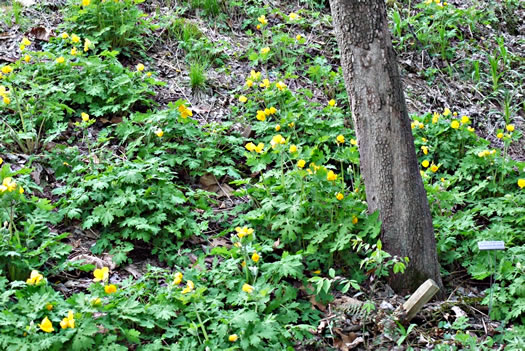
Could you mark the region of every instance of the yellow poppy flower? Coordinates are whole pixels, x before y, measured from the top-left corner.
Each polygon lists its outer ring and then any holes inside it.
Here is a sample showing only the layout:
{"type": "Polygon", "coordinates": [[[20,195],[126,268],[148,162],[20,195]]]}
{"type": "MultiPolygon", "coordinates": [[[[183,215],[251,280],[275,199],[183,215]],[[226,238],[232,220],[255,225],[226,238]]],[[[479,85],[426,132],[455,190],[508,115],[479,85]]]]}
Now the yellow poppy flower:
{"type": "Polygon", "coordinates": [[[242,287],[242,291],[243,291],[250,294],[251,293],[253,292],[254,288],[254,287],[250,285],[245,283],[242,287]]]}
{"type": "Polygon", "coordinates": [[[333,181],[337,180],[337,174],[335,174],[331,169],[329,172],[328,170],[327,176],[327,180],[329,181],[333,181]]]}
{"type": "Polygon", "coordinates": [[[38,272],[39,271],[33,270],[30,275],[30,276],[26,281],[27,284],[30,285],[38,285],[43,279],[43,275],[38,272]]]}
{"type": "Polygon", "coordinates": [[[174,277],[173,285],[179,285],[181,283],[183,278],[183,274],[181,272],[177,272],[174,277]]]}
{"type": "Polygon", "coordinates": [[[47,318],[49,317],[45,317],[39,325],[38,323],[38,327],[42,330],[47,333],[50,333],[54,331],[54,329],[52,325],[52,322],[47,318]]]}
{"type": "Polygon", "coordinates": [[[184,105],[180,105],[178,108],[179,111],[181,115],[181,118],[185,119],[185,118],[193,116],[192,110],[184,105]]]}
{"type": "Polygon", "coordinates": [[[94,278],[93,280],[94,282],[103,281],[107,281],[109,277],[109,269],[108,267],[104,267],[100,269],[95,269],[93,273],[94,274],[94,278]]]}
{"type": "Polygon", "coordinates": [[[104,291],[107,293],[105,294],[112,294],[116,292],[117,291],[117,287],[113,284],[109,284],[111,285],[107,285],[104,287],[104,291]]]}

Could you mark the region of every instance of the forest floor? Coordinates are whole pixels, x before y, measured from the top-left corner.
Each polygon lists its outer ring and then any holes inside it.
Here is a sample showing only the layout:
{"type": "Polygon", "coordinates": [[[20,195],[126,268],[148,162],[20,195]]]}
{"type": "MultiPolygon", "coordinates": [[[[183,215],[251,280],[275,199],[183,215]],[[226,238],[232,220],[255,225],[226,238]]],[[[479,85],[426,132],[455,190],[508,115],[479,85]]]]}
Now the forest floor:
{"type": "MultiPolygon", "coordinates": [[[[243,153],[245,142],[273,134],[275,123],[268,127],[256,126],[255,113],[249,118],[250,108],[239,107],[239,96],[248,95],[246,85],[252,70],[260,70],[271,82],[286,81],[286,89],[301,95],[307,103],[296,101],[297,112],[311,107],[322,110],[331,98],[337,101],[338,128],[351,129],[350,109],[339,68],[337,47],[327,4],[315,2],[287,2],[221,3],[219,11],[228,16],[211,16],[204,2],[145,1],[136,6],[147,15],[148,27],[139,38],[142,42],[135,52],[118,56],[119,62],[133,72],[141,61],[162,85],[152,84],[156,109],[169,111],[168,104],[178,104],[182,100],[191,108],[193,121],[207,131],[224,128],[215,147],[226,150],[220,139],[228,143],[232,134],[239,138],[237,154],[215,173],[167,162],[177,173],[186,194],[202,190],[213,194],[210,209],[196,204],[193,212],[209,215],[211,219],[198,235],[184,237],[183,243],[169,253],[184,256],[170,261],[153,249],[156,244],[130,236],[131,248],[120,252],[111,252],[112,243],[97,253],[98,242],[108,232],[105,224],[86,225],[85,215],[66,217],[48,226],[55,234],[71,233],[64,241],[72,247],[65,262],[82,262],[99,268],[110,267],[110,284],[123,285],[131,277],[138,280],[151,275],[151,265],[170,271],[182,266],[213,266],[221,247],[234,248],[225,232],[242,225],[234,219],[254,203],[251,194],[240,191],[244,183],[234,183],[242,178],[256,181],[270,161],[258,168],[243,153]],[[269,59],[260,59],[259,50],[267,45],[279,52],[269,59]],[[301,21],[290,26],[289,13],[298,13],[301,21]],[[263,12],[267,23],[261,32],[256,27],[263,12]]],[[[330,291],[308,292],[319,280],[308,280],[309,285],[292,275],[283,277],[296,291],[297,295],[319,313],[315,329],[308,329],[312,337],[293,343],[296,350],[394,350],[519,349],[525,339],[514,329],[525,318],[523,311],[508,318],[509,299],[524,299],[522,292],[503,294],[504,283],[497,286],[493,303],[506,305],[498,318],[490,318],[487,297],[494,274],[480,273],[483,258],[472,259],[472,266],[464,262],[481,253],[461,242],[468,223],[451,221],[458,229],[445,227],[446,218],[459,217],[463,211],[473,211],[473,224],[468,230],[468,245],[475,243],[475,232],[486,230],[480,239],[487,239],[494,231],[495,213],[484,214],[472,204],[478,201],[466,186],[455,192],[446,188],[440,190],[452,194],[445,201],[427,188],[433,207],[451,205],[439,210],[445,219],[435,223],[437,234],[446,229],[454,234],[441,243],[442,261],[447,300],[429,302],[409,324],[396,323],[395,316],[408,297],[395,294],[372,270],[353,275],[364,264],[345,267],[341,260],[330,265],[309,260],[307,276],[315,278],[318,268],[330,291]],[[360,289],[341,290],[337,282],[355,281],[351,277],[358,281],[360,289]]],[[[517,176],[523,178],[525,157],[525,138],[520,134],[499,137],[509,124],[517,131],[525,131],[525,22],[525,7],[518,2],[470,1],[448,1],[452,9],[441,22],[445,37],[440,37],[439,26],[425,29],[431,20],[423,8],[405,1],[388,1],[394,41],[409,111],[415,120],[428,122],[434,113],[447,117],[447,108],[459,117],[468,116],[468,124],[482,144],[472,144],[475,155],[484,148],[500,150],[505,162],[510,162],[505,187],[515,186],[517,176]]],[[[49,161],[61,144],[77,148],[83,164],[103,166],[112,154],[124,162],[147,156],[139,150],[142,143],[149,145],[150,139],[131,140],[151,122],[140,122],[140,113],[147,114],[150,107],[138,103],[128,110],[100,113],[84,132],[75,127],[75,119],[71,118],[58,137],[33,154],[17,149],[12,139],[0,138],[0,157],[14,169],[31,168],[29,181],[34,182],[33,194],[59,204],[54,212],[69,211],[75,206],[61,202],[90,181],[61,177],[63,166],[49,161]],[[90,145],[107,150],[96,154],[90,145]],[[73,190],[56,191],[65,187],[73,190]]],[[[22,7],[15,22],[14,5],[0,3],[0,65],[15,64],[22,58],[19,47],[24,37],[31,39],[33,51],[46,50],[71,23],[64,24],[63,9],[71,5],[63,1],[42,1],[22,7]]],[[[48,280],[65,298],[89,291],[93,276],[90,270],[49,270],[48,280]]],[[[516,230],[507,243],[523,248],[525,237],[523,212],[507,213],[497,208],[499,219],[516,230]],[[505,216],[523,218],[514,224],[505,216]]],[[[126,336],[127,348],[134,349],[155,339],[172,340],[166,333],[156,334],[134,320],[134,328],[152,337],[146,340],[126,336]]],[[[284,238],[268,236],[268,256],[291,251],[284,238]]],[[[476,176],[459,176],[449,184],[481,183],[492,174],[491,170],[476,176]]],[[[183,139],[193,130],[185,129],[175,137],[182,146],[173,147],[173,155],[197,146],[183,139]]],[[[263,227],[275,229],[252,212],[249,218],[263,227]]],[[[523,257],[523,251],[515,251],[510,261],[511,267],[523,257]]],[[[291,120],[291,113],[276,123],[283,129],[291,120]]],[[[285,101],[277,97],[260,95],[258,101],[285,101]]],[[[128,247],[123,235],[113,247],[128,247]]],[[[355,177],[349,192],[359,192],[355,177]]],[[[200,329],[187,327],[199,340],[200,329]]],[[[442,141],[446,146],[459,142],[453,138],[442,141]]],[[[519,265],[512,276],[523,279],[519,265]]],[[[256,349],[253,344],[243,344],[240,349],[256,349]]],[[[442,156],[443,168],[449,170],[446,156],[442,156]]],[[[90,212],[79,203],[74,210],[90,212]]],[[[76,101],[75,110],[82,111],[82,103],[76,101]]],[[[213,164],[213,160],[206,160],[199,167],[213,164]]],[[[327,127],[326,135],[339,134],[327,127]]],[[[162,131],[168,135],[171,120],[162,131]]],[[[441,133],[435,133],[437,150],[441,133]]],[[[524,199],[517,189],[516,202],[524,199]]],[[[166,350],[174,341],[163,341],[166,350]]],[[[83,167],[77,175],[90,173],[83,167]]],[[[273,340],[271,336],[260,336],[264,340],[273,340]]]]}

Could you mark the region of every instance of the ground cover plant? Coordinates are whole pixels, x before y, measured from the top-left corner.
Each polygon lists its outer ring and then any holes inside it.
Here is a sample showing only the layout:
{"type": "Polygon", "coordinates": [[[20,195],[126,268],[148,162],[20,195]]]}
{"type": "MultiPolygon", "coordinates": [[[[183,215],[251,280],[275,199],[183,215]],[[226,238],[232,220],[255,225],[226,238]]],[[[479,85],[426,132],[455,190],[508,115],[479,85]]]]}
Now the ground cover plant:
{"type": "Polygon", "coordinates": [[[58,4],[0,4],[0,25],[8,37],[0,37],[0,81],[0,350],[348,350],[353,349],[520,350],[525,347],[525,156],[523,86],[523,4],[517,1],[491,2],[387,1],[392,36],[403,76],[418,160],[432,214],[447,300],[428,304],[413,322],[402,324],[395,309],[407,299],[392,292],[383,278],[404,271],[411,259],[384,252],[378,212],[369,214],[359,160],[359,140],[352,125],[328,4],[320,1],[278,2],[270,6],[266,2],[72,0],[58,4]],[[507,249],[490,254],[477,250],[480,240],[504,240],[507,249]]]}

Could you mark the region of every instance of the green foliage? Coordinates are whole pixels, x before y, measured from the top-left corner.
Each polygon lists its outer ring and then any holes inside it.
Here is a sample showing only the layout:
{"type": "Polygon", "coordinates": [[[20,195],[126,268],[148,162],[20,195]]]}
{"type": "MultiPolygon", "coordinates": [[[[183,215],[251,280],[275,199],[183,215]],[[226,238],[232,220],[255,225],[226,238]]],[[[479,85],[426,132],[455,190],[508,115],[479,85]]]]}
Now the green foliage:
{"type": "Polygon", "coordinates": [[[138,8],[137,4],[144,2],[144,0],[121,0],[117,1],[91,0],[87,6],[83,6],[81,1],[71,0],[68,6],[65,10],[65,21],[60,29],[70,34],[74,33],[83,35],[90,38],[94,43],[98,50],[116,50],[127,56],[134,56],[138,54],[144,55],[154,27],[147,15],[138,8]]]}
{"type": "Polygon", "coordinates": [[[193,90],[203,89],[206,84],[206,72],[205,74],[206,67],[205,65],[198,62],[195,62],[190,65],[189,77],[190,79],[190,85],[193,90]]]}
{"type": "Polygon", "coordinates": [[[94,169],[89,169],[82,165],[76,165],[66,177],[68,186],[56,189],[54,193],[63,197],[61,201],[61,212],[67,219],[78,219],[82,221],[84,229],[101,228],[102,235],[93,250],[96,254],[111,248],[116,264],[126,261],[127,257],[126,253],[134,247],[127,242],[136,240],[153,244],[153,251],[160,259],[169,261],[185,239],[193,235],[199,235],[207,226],[207,222],[196,223],[197,215],[187,205],[194,204],[199,195],[186,195],[183,188],[175,184],[176,174],[159,157],[150,157],[146,159],[138,158],[134,160],[114,163],[110,166],[94,169]]]}
{"type": "MultiPolygon", "coordinates": [[[[438,255],[445,266],[459,260],[475,279],[484,280],[494,273],[496,278],[495,291],[494,318],[506,320],[522,319],[525,311],[522,307],[523,301],[522,281],[518,278],[523,274],[521,266],[516,263],[522,258],[525,245],[525,209],[517,204],[525,203],[525,197],[517,180],[524,178],[522,174],[525,163],[511,159],[507,154],[510,145],[522,138],[522,133],[510,125],[495,131],[497,139],[503,140],[503,150],[490,149],[488,141],[479,138],[470,124],[470,119],[466,116],[454,116],[451,111],[444,111],[445,116],[436,113],[414,118],[412,125],[422,173],[433,214],[437,240],[438,255]],[[504,255],[497,255],[498,269],[494,272],[485,254],[477,250],[477,242],[483,240],[502,240],[509,249],[504,255]]],[[[488,296],[483,302],[489,304],[488,296]]]]}
{"type": "Polygon", "coordinates": [[[0,223],[4,224],[0,228],[0,271],[5,271],[9,280],[17,280],[24,279],[32,269],[38,269],[48,264],[54,264],[52,271],[57,272],[66,267],[62,264],[71,250],[70,246],[60,242],[67,237],[68,233],[59,235],[50,231],[49,226],[57,223],[59,219],[56,213],[52,212],[54,206],[50,204],[48,200],[38,198],[34,196],[26,197],[26,190],[30,184],[26,176],[31,170],[24,168],[12,173],[9,165],[5,164],[0,170],[0,223]]]}
{"type": "Polygon", "coordinates": [[[76,44],[78,54],[71,56],[65,39],[56,39],[57,44],[64,45],[56,54],[49,52],[26,52],[31,61],[19,60],[11,67],[13,71],[1,81],[8,93],[10,103],[0,105],[0,127],[3,131],[0,137],[0,141],[7,145],[15,143],[19,150],[29,154],[37,151],[45,144],[58,137],[66,129],[68,120],[80,117],[81,111],[100,118],[115,113],[127,113],[133,108],[153,105],[151,97],[154,93],[151,86],[160,83],[139,72],[131,72],[116,59],[117,52],[104,51],[97,55],[82,54],[82,44],[76,44]]]}
{"type": "MultiPolygon", "coordinates": [[[[24,344],[44,350],[64,349],[79,350],[93,350],[124,349],[140,345],[162,350],[169,349],[161,345],[171,344],[173,349],[226,349],[230,347],[258,350],[268,349],[282,350],[292,346],[291,338],[298,340],[311,337],[309,330],[319,318],[318,313],[312,310],[309,302],[298,298],[298,289],[284,279],[286,275],[276,276],[262,258],[258,263],[250,261],[249,265],[261,269],[250,283],[253,290],[246,291],[243,287],[246,282],[241,263],[240,249],[233,247],[231,249],[223,248],[223,254],[230,257],[224,260],[213,259],[210,264],[206,263],[206,255],[202,255],[192,268],[174,275],[169,271],[151,267],[144,277],[138,280],[125,279],[113,294],[104,291],[109,286],[107,282],[90,284],[89,293],[76,293],[66,300],[44,279],[36,285],[31,286],[24,283],[9,283],[0,277],[0,286],[4,292],[0,297],[0,309],[9,313],[0,314],[0,345],[7,350],[18,348],[26,349],[24,344]],[[74,317],[74,328],[59,329],[59,322],[68,316],[69,310],[74,317]],[[40,327],[47,316],[55,329],[52,333],[45,333],[40,327]],[[229,336],[235,334],[239,338],[235,341],[229,341],[229,336]],[[100,333],[101,327],[106,333],[100,333]]],[[[286,267],[289,263],[276,261],[275,265],[286,267]]],[[[255,242],[243,240],[243,244],[250,246],[255,242]]],[[[271,250],[270,246],[262,246],[261,251],[271,250]]]]}

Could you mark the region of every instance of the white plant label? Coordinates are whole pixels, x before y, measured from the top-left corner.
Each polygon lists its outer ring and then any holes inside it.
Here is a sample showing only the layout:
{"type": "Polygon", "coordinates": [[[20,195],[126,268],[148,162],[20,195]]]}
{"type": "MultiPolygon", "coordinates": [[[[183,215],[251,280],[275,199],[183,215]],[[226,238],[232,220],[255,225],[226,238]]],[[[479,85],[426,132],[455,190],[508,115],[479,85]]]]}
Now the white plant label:
{"type": "Polygon", "coordinates": [[[503,241],[480,241],[482,242],[478,242],[478,248],[480,251],[489,250],[503,250],[505,249],[505,245],[503,241]]]}

